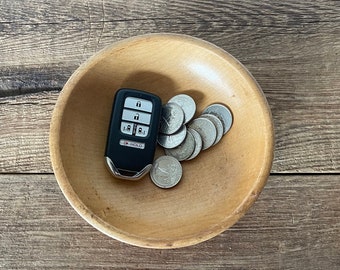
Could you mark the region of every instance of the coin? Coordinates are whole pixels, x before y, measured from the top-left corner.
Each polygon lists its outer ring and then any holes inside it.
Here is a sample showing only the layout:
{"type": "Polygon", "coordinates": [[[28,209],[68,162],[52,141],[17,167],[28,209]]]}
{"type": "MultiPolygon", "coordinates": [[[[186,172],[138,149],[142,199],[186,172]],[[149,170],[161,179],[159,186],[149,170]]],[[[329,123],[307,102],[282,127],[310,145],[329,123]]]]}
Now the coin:
{"type": "Polygon", "coordinates": [[[214,141],[213,145],[215,145],[220,141],[224,134],[224,128],[221,120],[216,116],[212,114],[204,114],[199,117],[206,117],[208,119],[212,121],[215,126],[217,132],[215,141],[214,141]]]}
{"type": "Polygon", "coordinates": [[[171,98],[168,102],[175,103],[179,105],[182,109],[184,113],[184,124],[188,123],[193,117],[195,113],[196,109],[196,105],[195,102],[192,97],[189,96],[185,94],[180,94],[171,98]]]}
{"type": "Polygon", "coordinates": [[[187,126],[183,125],[182,126],[176,133],[169,135],[163,134],[159,134],[158,137],[158,142],[162,147],[170,149],[176,147],[181,144],[184,140],[186,136],[187,130],[186,132],[186,127],[187,126]]]}
{"type": "Polygon", "coordinates": [[[181,161],[185,160],[189,157],[190,157],[193,152],[195,148],[195,140],[193,135],[189,132],[187,132],[186,135],[185,140],[178,146],[174,148],[170,149],[165,149],[166,156],[167,155],[174,157],[179,161],[181,161]]]}
{"type": "Polygon", "coordinates": [[[209,105],[203,112],[202,114],[212,114],[216,116],[221,120],[223,124],[224,130],[223,134],[226,134],[230,129],[232,125],[233,121],[233,117],[231,111],[225,105],[219,104],[216,103],[216,104],[209,105]]]}
{"type": "Polygon", "coordinates": [[[178,184],[182,176],[182,167],[180,163],[176,158],[169,156],[161,156],[155,160],[152,167],[150,171],[150,177],[153,183],[157,186],[161,188],[169,188],[173,187],[178,184]]]}
{"type": "Polygon", "coordinates": [[[174,133],[179,130],[182,125],[184,121],[184,113],[182,109],[178,104],[174,103],[167,103],[162,106],[162,114],[160,126],[160,130],[159,131],[164,134],[168,134],[169,135],[174,133]]]}
{"type": "Polygon", "coordinates": [[[216,138],[216,136],[217,132],[214,124],[208,119],[199,117],[190,122],[188,126],[189,127],[195,130],[201,135],[202,141],[202,150],[205,150],[212,146],[216,138]]]}
{"type": "Polygon", "coordinates": [[[195,147],[193,153],[186,159],[189,160],[190,160],[194,158],[199,154],[202,149],[202,139],[200,134],[195,130],[191,128],[188,128],[187,131],[188,132],[192,134],[194,138],[195,142],[195,147]]]}

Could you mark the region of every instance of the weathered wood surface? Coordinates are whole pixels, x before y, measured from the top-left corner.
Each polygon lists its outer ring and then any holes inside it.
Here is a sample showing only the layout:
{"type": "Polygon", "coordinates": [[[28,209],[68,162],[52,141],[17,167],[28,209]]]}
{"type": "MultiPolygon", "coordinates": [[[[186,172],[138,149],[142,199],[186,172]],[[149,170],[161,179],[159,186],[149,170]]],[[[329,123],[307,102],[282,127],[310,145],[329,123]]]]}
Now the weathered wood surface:
{"type": "MultiPolygon", "coordinates": [[[[272,109],[276,135],[276,145],[275,156],[272,173],[284,173],[297,172],[310,173],[319,172],[328,173],[332,172],[336,173],[340,172],[340,88],[335,89],[323,90],[323,94],[317,93],[311,93],[308,89],[295,94],[273,92],[269,91],[267,95],[272,109]]],[[[0,154],[0,172],[9,173],[51,173],[52,169],[50,164],[48,142],[50,120],[54,105],[58,97],[59,91],[44,92],[0,98],[0,121],[1,125],[0,140],[1,149],[0,154]]]]}
{"type": "Polygon", "coordinates": [[[340,134],[340,66],[339,62],[340,42],[340,5],[339,1],[199,1],[168,1],[164,0],[146,1],[54,1],[36,0],[32,1],[0,0],[0,214],[0,268],[8,269],[69,268],[91,269],[96,268],[149,269],[340,269],[340,263],[340,134]],[[195,246],[177,250],[148,250],[122,244],[99,233],[79,217],[64,199],[53,176],[49,158],[48,143],[49,124],[54,104],[63,85],[75,69],[91,55],[113,42],[131,36],[154,32],[168,32],[188,34],[214,43],[232,54],[248,68],[262,87],[272,110],[276,135],[276,149],[271,178],[256,204],[244,218],[228,231],[209,241],[195,246]]]}
{"type": "Polygon", "coordinates": [[[172,250],[156,250],[144,249],[126,245],[101,234],[81,219],[62,196],[53,175],[36,175],[0,175],[0,187],[1,217],[0,221],[1,241],[0,268],[9,269],[47,269],[92,269],[96,268],[143,269],[289,269],[339,269],[340,263],[340,185],[339,175],[329,176],[325,175],[317,176],[271,176],[259,199],[248,213],[228,231],[206,242],[190,247],[172,250]]]}
{"type": "MultiPolygon", "coordinates": [[[[255,4],[250,1],[227,1],[197,2],[137,1],[129,2],[65,1],[50,4],[43,0],[26,2],[16,1],[2,1],[3,7],[0,11],[0,50],[2,54],[0,64],[0,96],[2,96],[0,114],[3,135],[2,140],[11,145],[8,152],[2,151],[0,158],[7,158],[0,166],[0,172],[51,172],[48,159],[47,136],[50,113],[58,93],[46,94],[41,91],[60,90],[73,71],[87,58],[100,49],[113,42],[126,37],[152,32],[173,32],[189,34],[212,42],[233,54],[250,70],[263,88],[273,112],[276,134],[276,154],[272,172],[340,172],[340,140],[338,135],[340,126],[340,66],[338,61],[340,49],[340,25],[339,21],[340,7],[337,1],[317,1],[300,3],[297,1],[255,4]],[[38,110],[44,114],[44,118],[39,120],[41,130],[24,139],[14,124],[20,122],[10,117],[26,110],[38,110]],[[10,96],[36,92],[34,96],[10,98],[10,96]],[[10,148],[20,144],[21,156],[10,148]],[[28,104],[48,98],[47,104],[28,104]],[[7,114],[8,110],[14,114],[7,114]]],[[[30,113],[26,119],[19,118],[24,126],[26,121],[34,125],[38,113],[30,113]]]]}

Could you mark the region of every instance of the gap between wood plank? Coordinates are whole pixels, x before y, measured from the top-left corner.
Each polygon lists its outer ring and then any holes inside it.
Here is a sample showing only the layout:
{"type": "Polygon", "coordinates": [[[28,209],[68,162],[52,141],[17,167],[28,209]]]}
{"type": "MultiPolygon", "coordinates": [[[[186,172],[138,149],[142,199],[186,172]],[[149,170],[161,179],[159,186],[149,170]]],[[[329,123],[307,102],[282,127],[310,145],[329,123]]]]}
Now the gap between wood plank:
{"type": "MultiPolygon", "coordinates": [[[[288,172],[284,172],[276,173],[278,172],[274,173],[270,173],[269,177],[270,176],[335,176],[339,175],[340,177],[340,172],[331,172],[309,173],[304,172],[298,173],[288,172]]],[[[0,172],[0,175],[42,175],[54,175],[54,173],[34,172],[0,172]]]]}

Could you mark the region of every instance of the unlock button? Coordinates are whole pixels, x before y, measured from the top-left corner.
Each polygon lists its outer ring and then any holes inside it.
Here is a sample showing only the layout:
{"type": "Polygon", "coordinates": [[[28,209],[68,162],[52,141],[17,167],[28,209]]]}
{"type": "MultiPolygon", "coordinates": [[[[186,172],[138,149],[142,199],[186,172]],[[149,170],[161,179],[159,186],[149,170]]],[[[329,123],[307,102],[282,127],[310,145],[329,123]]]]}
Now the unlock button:
{"type": "Polygon", "coordinates": [[[123,112],[122,116],[122,120],[134,122],[148,125],[150,124],[151,116],[151,114],[143,112],[126,109],[124,109],[123,112]]]}

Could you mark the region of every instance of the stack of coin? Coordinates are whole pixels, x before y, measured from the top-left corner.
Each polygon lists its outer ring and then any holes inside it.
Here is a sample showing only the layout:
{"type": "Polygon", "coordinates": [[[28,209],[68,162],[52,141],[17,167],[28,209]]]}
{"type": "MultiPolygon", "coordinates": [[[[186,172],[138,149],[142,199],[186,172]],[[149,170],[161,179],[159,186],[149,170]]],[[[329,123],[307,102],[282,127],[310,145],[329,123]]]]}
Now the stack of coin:
{"type": "Polygon", "coordinates": [[[165,150],[166,157],[162,156],[154,162],[153,170],[150,172],[152,181],[158,186],[164,188],[170,188],[177,184],[180,180],[182,173],[181,164],[173,161],[173,157],[178,161],[190,160],[194,158],[203,150],[205,150],[217,144],[230,129],[232,125],[233,119],[231,112],[226,106],[218,103],[212,104],[205,108],[199,117],[193,119],[196,111],[196,105],[193,99],[189,95],[181,94],[173,97],[167,103],[163,105],[162,117],[158,142],[165,150]],[[169,174],[169,169],[165,167],[167,161],[172,172],[176,171],[181,173],[176,173],[176,181],[167,181],[168,185],[161,179],[168,179],[165,177],[159,177],[159,175],[164,175],[166,171],[169,174]]]}
{"type": "Polygon", "coordinates": [[[189,96],[185,94],[179,94],[170,99],[167,103],[163,105],[162,111],[162,115],[160,127],[160,133],[158,137],[158,144],[167,149],[172,149],[177,147],[186,139],[187,135],[187,128],[186,124],[192,119],[196,111],[196,105],[194,100],[189,96]]]}

